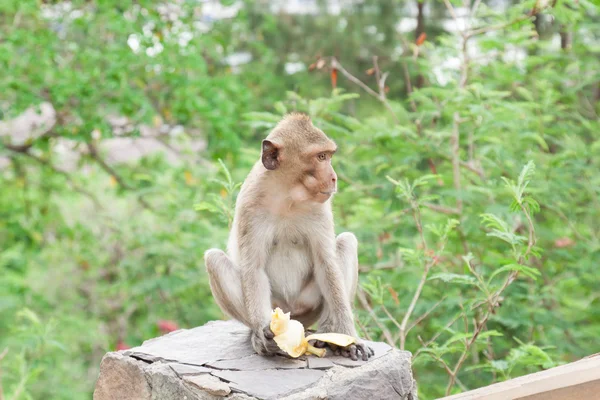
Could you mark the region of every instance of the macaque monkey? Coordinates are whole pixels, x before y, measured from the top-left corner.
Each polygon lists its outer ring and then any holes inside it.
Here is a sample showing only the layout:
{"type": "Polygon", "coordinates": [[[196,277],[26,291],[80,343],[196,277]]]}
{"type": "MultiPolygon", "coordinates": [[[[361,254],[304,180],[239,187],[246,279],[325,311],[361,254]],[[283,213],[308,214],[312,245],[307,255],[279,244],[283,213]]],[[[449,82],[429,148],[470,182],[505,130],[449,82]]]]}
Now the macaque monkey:
{"type": "Polygon", "coordinates": [[[357,238],[350,232],[335,237],[331,199],[337,188],[337,176],[331,164],[337,146],[303,114],[293,113],[283,118],[262,143],[261,159],[256,163],[243,184],[237,200],[235,214],[226,253],[218,249],[207,250],[204,257],[214,298],[224,313],[248,326],[252,330],[251,340],[254,350],[260,355],[273,355],[279,351],[269,327],[272,308],[279,307],[285,312],[291,312],[291,318],[298,320],[307,328],[318,321],[318,332],[333,332],[346,334],[357,338],[357,343],[346,348],[332,348],[336,353],[355,360],[359,357],[366,361],[374,352],[357,337],[351,307],[357,287],[358,277],[357,238]]]}

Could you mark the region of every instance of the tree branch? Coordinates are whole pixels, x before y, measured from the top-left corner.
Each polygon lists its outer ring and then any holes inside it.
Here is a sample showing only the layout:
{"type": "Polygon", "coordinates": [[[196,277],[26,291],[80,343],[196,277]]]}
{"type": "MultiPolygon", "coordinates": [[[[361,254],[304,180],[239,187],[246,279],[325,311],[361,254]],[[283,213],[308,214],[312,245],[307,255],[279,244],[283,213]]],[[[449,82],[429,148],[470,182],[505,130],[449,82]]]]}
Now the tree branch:
{"type": "Polygon", "coordinates": [[[443,214],[452,215],[460,214],[460,210],[456,208],[452,208],[439,205],[431,203],[422,203],[422,205],[432,210],[443,214]]]}
{"type": "Polygon", "coordinates": [[[335,57],[331,57],[331,66],[341,72],[346,78],[360,87],[372,96],[379,100],[386,108],[391,114],[395,122],[398,123],[400,122],[395,112],[389,103],[386,97],[376,92],[363,82],[350,73],[339,63],[335,57]]]}
{"type": "MultiPolygon", "coordinates": [[[[0,369],[0,400],[3,400],[4,398],[3,390],[2,386],[1,373],[1,367],[0,369]]],[[[1,362],[8,352],[8,347],[6,347],[0,354],[0,362],[1,362]]]]}
{"type": "MultiPolygon", "coordinates": [[[[500,307],[500,297],[510,284],[515,280],[518,275],[519,271],[511,271],[508,275],[502,286],[493,294],[489,303],[489,307],[481,321],[475,324],[475,329],[472,336],[466,343],[465,348],[455,366],[446,389],[446,395],[449,395],[456,381],[456,377],[459,371],[467,357],[469,351],[484,328],[492,313],[494,313],[496,308],[500,307]]],[[[529,234],[528,243],[526,250],[519,258],[518,262],[523,263],[524,261],[531,252],[536,242],[535,228],[529,211],[521,203],[520,205],[521,209],[525,215],[528,222],[528,230],[529,234]]]]}
{"type": "Polygon", "coordinates": [[[528,15],[519,17],[511,21],[505,23],[494,25],[473,29],[466,33],[466,37],[469,38],[485,33],[489,32],[503,29],[512,25],[532,19],[535,14],[533,15],[528,15]]]}
{"type": "Polygon", "coordinates": [[[414,294],[410,304],[406,312],[402,321],[399,329],[400,337],[400,349],[404,351],[405,345],[406,337],[408,333],[407,326],[410,318],[422,291],[423,288],[427,280],[427,277],[432,264],[428,263],[425,267],[420,281],[418,286],[414,294]]]}
{"type": "Polygon", "coordinates": [[[29,151],[31,147],[20,147],[16,146],[6,145],[5,147],[10,150],[16,153],[27,157],[63,176],[69,184],[73,190],[86,196],[94,203],[94,205],[100,209],[104,208],[100,202],[94,194],[85,189],[74,181],[72,177],[66,171],[62,170],[55,166],[49,161],[41,158],[33,154],[29,151]]]}
{"type": "Polygon", "coordinates": [[[451,145],[452,164],[453,170],[453,177],[454,187],[457,193],[456,207],[458,211],[458,215],[462,213],[463,203],[461,196],[462,196],[461,180],[460,169],[460,156],[459,152],[460,150],[459,137],[460,133],[459,128],[459,116],[458,112],[454,112],[454,116],[453,131],[450,139],[451,145]]]}
{"type": "Polygon", "coordinates": [[[362,289],[359,287],[357,294],[359,300],[361,304],[368,312],[372,319],[375,323],[381,330],[386,342],[391,346],[394,347],[394,340],[392,336],[390,331],[380,322],[376,314],[373,309],[370,305],[362,289]]]}
{"type": "Polygon", "coordinates": [[[437,302],[428,310],[423,314],[416,320],[411,324],[410,324],[406,330],[407,335],[415,326],[416,326],[425,319],[448,297],[446,296],[443,297],[437,302]]]}
{"type": "MultiPolygon", "coordinates": [[[[89,142],[87,144],[89,151],[90,155],[100,166],[104,170],[116,180],[119,186],[120,186],[124,189],[131,191],[135,191],[135,188],[126,183],[124,179],[109,165],[102,159],[98,153],[97,149],[93,143],[89,142]]],[[[139,202],[144,208],[152,211],[153,209],[140,194],[137,198],[139,202]]]]}

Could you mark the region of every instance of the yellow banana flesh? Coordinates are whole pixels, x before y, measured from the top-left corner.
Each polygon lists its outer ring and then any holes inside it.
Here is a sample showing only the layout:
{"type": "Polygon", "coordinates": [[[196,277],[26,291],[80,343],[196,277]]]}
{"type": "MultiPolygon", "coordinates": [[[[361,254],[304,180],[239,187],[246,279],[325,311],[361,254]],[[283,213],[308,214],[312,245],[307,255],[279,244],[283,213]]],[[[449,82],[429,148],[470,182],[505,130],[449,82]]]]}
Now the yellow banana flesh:
{"type": "Polygon", "coordinates": [[[350,336],[338,333],[329,333],[313,334],[306,337],[303,325],[298,321],[290,319],[290,313],[284,313],[278,306],[272,313],[270,328],[274,335],[274,340],[278,347],[294,358],[300,357],[302,355],[308,353],[321,357],[325,356],[326,350],[315,347],[308,343],[309,340],[317,340],[334,344],[343,347],[350,345],[355,343],[356,339],[350,336]]]}

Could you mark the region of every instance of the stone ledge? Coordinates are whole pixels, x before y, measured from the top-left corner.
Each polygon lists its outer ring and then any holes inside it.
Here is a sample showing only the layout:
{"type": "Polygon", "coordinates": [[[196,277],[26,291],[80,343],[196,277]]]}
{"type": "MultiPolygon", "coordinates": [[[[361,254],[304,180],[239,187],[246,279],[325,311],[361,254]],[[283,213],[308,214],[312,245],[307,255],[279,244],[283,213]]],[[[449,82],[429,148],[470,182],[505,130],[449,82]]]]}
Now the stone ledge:
{"type": "Polygon", "coordinates": [[[400,351],[380,342],[368,342],[375,349],[375,356],[367,362],[350,360],[339,356],[327,356],[321,359],[310,356],[293,359],[278,356],[264,357],[255,354],[250,344],[250,333],[246,327],[235,321],[215,321],[194,329],[177,331],[168,335],[146,341],[141,346],[124,351],[107,353],[102,361],[94,395],[94,400],[123,399],[215,399],[219,398],[238,399],[281,399],[292,400],[325,399],[388,399],[417,400],[415,382],[412,376],[409,352],[400,351]]]}

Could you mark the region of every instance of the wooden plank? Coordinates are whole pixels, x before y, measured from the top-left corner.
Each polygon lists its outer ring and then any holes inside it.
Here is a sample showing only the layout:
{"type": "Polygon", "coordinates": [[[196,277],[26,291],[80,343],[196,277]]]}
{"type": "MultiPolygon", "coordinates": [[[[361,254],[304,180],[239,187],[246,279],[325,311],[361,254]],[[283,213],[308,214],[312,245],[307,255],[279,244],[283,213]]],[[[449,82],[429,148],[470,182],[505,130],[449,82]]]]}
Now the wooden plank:
{"type": "Polygon", "coordinates": [[[440,400],[560,400],[600,400],[600,353],[578,361],[543,371],[502,382],[478,389],[447,397],[440,400]]]}

